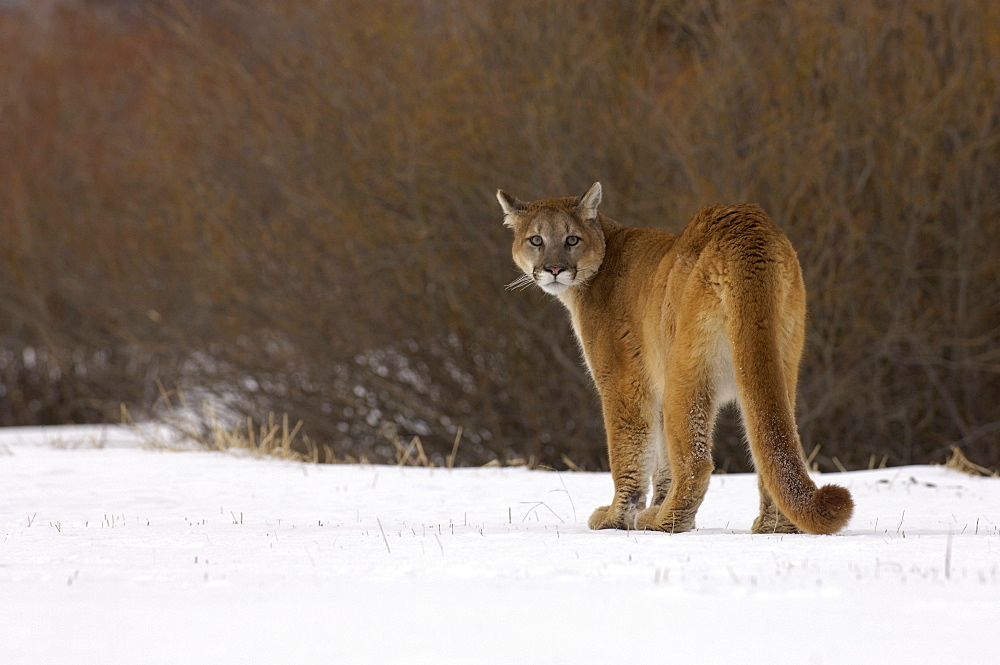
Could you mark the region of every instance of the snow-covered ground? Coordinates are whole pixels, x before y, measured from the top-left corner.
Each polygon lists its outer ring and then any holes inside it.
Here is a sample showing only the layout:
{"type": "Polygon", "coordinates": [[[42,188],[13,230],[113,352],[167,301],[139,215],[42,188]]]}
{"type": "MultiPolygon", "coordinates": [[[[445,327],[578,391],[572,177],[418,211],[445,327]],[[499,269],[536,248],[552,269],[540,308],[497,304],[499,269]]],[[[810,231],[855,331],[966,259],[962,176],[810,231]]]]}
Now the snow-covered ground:
{"type": "Polygon", "coordinates": [[[375,466],[319,466],[209,452],[166,452],[143,448],[127,429],[0,430],[0,664],[80,663],[621,663],[636,660],[671,663],[997,663],[1000,598],[1000,480],[972,477],[938,467],[919,466],[823,476],[852,489],[858,509],[847,531],[835,536],[761,536],[748,533],[757,508],[756,480],[748,475],[715,475],[693,533],[592,532],[585,527],[589,512],[611,498],[608,474],[539,472],[514,468],[434,469],[375,466]]]}

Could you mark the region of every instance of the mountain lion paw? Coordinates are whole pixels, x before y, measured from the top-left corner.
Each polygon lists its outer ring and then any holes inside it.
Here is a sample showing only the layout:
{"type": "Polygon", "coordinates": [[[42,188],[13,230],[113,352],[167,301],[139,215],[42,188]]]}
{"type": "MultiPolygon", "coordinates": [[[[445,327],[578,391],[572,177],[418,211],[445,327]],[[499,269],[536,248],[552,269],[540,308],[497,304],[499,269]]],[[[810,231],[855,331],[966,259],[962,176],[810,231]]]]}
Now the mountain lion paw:
{"type": "Polygon", "coordinates": [[[780,514],[776,516],[774,514],[762,515],[757,516],[752,527],[752,533],[758,534],[785,533],[803,533],[803,531],[797,527],[786,517],[780,514]]]}
{"type": "Polygon", "coordinates": [[[694,528],[694,515],[685,513],[681,511],[668,511],[665,518],[661,518],[660,514],[661,506],[653,506],[639,513],[636,519],[636,530],[651,530],[678,533],[689,531],[694,528]]]}
{"type": "Polygon", "coordinates": [[[633,528],[635,511],[629,512],[623,512],[619,510],[612,510],[613,506],[603,506],[596,509],[592,514],[588,521],[589,527],[594,530],[607,529],[621,529],[625,530],[633,528]]]}

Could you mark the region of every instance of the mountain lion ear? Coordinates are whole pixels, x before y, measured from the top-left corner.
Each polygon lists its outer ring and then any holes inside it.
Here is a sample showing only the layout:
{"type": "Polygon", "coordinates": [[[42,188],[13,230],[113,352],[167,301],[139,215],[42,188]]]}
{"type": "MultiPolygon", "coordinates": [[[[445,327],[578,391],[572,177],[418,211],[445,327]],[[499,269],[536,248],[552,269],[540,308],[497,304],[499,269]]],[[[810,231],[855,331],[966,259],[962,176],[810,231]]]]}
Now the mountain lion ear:
{"type": "Polygon", "coordinates": [[[509,227],[513,225],[510,219],[510,216],[524,211],[526,207],[525,203],[508,194],[502,190],[498,190],[496,195],[505,216],[504,224],[509,227]]]}
{"type": "Polygon", "coordinates": [[[577,209],[584,220],[595,221],[597,218],[597,210],[602,198],[602,188],[600,182],[595,182],[581,198],[577,209]]]}

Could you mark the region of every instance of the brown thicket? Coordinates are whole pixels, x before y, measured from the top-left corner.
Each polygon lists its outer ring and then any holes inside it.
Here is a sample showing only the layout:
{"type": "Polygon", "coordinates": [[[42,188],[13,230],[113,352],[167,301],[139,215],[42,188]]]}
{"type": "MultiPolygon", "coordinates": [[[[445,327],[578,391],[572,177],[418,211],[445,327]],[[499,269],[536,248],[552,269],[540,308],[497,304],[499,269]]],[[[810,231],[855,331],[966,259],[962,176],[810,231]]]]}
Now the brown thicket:
{"type": "MultiPolygon", "coordinates": [[[[1000,4],[989,0],[797,0],[592,2],[417,0],[396,2],[109,0],[0,6],[0,424],[114,420],[123,401],[135,413],[150,415],[165,389],[183,388],[190,408],[208,399],[222,412],[260,420],[286,413],[320,449],[339,458],[392,459],[415,434],[430,460],[445,461],[460,433],[458,464],[515,458],[595,469],[605,465],[599,407],[560,307],[539,291],[504,292],[516,274],[493,193],[499,186],[524,198],[582,193],[595,179],[605,184],[604,211],[622,222],[679,231],[697,208],[713,202],[758,201],[782,225],[798,249],[809,289],[809,340],[801,378],[799,420],[806,451],[818,446],[820,467],[940,461],[954,444],[985,465],[1000,466],[1000,4]]],[[[744,447],[731,422],[717,432],[717,461],[731,470],[746,468],[744,447]]]]}

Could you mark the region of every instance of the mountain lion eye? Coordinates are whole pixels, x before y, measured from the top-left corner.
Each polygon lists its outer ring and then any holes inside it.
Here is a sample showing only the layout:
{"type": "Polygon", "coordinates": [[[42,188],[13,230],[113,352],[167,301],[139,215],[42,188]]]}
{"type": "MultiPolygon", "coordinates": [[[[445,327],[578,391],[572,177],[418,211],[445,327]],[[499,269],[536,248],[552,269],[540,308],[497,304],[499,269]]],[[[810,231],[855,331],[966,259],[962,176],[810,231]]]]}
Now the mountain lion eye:
{"type": "Polygon", "coordinates": [[[543,245],[543,240],[541,236],[536,235],[529,238],[529,243],[533,246],[537,247],[543,245]]]}
{"type": "Polygon", "coordinates": [[[565,241],[567,246],[575,246],[580,242],[580,238],[576,236],[568,236],[565,241]]]}

